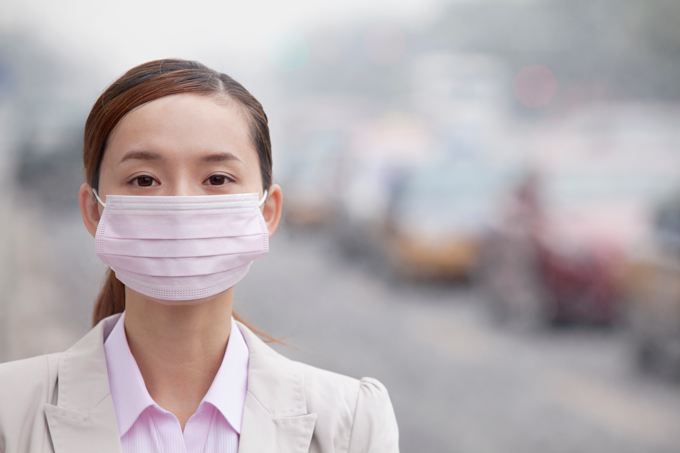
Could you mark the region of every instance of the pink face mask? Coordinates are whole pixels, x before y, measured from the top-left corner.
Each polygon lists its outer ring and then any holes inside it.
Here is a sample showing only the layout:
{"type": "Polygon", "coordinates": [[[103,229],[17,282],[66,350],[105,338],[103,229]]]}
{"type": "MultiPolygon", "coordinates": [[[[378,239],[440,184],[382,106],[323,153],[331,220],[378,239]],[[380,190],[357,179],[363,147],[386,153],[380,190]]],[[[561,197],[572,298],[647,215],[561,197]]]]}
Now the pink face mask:
{"type": "Polygon", "coordinates": [[[102,203],[95,191],[95,195],[104,208],[95,236],[96,253],[103,262],[111,267],[120,281],[133,290],[154,298],[170,301],[194,300],[215,295],[233,286],[247,274],[252,261],[264,255],[269,247],[267,226],[259,208],[266,198],[267,192],[259,202],[257,193],[202,196],[139,196],[107,195],[107,203],[102,203]]]}

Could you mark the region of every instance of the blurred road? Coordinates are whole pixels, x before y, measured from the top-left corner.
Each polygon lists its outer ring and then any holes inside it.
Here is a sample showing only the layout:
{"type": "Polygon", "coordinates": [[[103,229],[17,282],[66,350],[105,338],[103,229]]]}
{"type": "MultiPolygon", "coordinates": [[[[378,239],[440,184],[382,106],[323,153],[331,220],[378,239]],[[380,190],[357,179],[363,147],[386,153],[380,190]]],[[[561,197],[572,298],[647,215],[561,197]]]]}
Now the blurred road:
{"type": "Polygon", "coordinates": [[[9,260],[12,264],[4,292],[8,294],[5,310],[7,317],[7,332],[0,336],[0,340],[7,337],[6,354],[1,360],[13,360],[67,349],[90,329],[93,303],[103,278],[106,267],[97,257],[94,251],[94,240],[84,228],[80,214],[77,210],[77,193],[73,193],[74,202],[69,205],[43,204],[31,195],[18,195],[7,218],[11,221],[5,226],[9,232],[9,260]]]}
{"type": "MultiPolygon", "coordinates": [[[[286,337],[289,344],[305,352],[276,346],[287,356],[354,377],[370,376],[380,379],[389,390],[399,420],[402,452],[461,452],[465,453],[518,452],[618,452],[680,452],[680,387],[635,373],[624,334],[614,330],[578,329],[531,333],[495,327],[488,319],[478,294],[467,288],[390,286],[368,265],[349,262],[340,255],[330,239],[323,235],[282,230],[272,240],[270,253],[254,264],[249,275],[236,288],[236,309],[273,336],[286,337]]],[[[26,200],[16,203],[13,247],[18,258],[15,285],[9,309],[11,359],[65,349],[88,329],[92,301],[104,268],[95,257],[93,240],[84,230],[76,210],[49,211],[26,200]]]]}
{"type": "Polygon", "coordinates": [[[253,266],[247,278],[236,287],[236,308],[273,336],[288,337],[288,343],[307,352],[301,353],[285,348],[276,348],[291,358],[355,377],[370,376],[380,379],[389,390],[399,420],[402,452],[585,452],[680,452],[680,388],[637,374],[630,361],[628,343],[621,332],[603,329],[566,329],[554,332],[521,332],[499,329],[489,321],[478,294],[466,288],[390,287],[370,266],[346,262],[337,252],[331,241],[322,235],[283,231],[273,237],[270,253],[253,266]]]}

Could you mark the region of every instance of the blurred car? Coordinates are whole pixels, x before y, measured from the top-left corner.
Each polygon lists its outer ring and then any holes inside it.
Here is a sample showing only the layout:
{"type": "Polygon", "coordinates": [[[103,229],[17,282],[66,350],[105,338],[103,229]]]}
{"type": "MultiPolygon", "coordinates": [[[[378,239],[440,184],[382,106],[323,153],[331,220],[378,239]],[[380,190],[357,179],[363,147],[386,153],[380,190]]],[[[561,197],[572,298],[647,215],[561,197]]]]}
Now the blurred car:
{"type": "Polygon", "coordinates": [[[504,203],[503,215],[485,239],[481,283],[497,319],[518,318],[540,323],[588,322],[611,323],[618,316],[624,253],[644,232],[647,224],[646,205],[670,182],[667,174],[650,172],[622,172],[613,167],[602,170],[584,167],[546,173],[541,177],[530,175],[519,184],[504,203]]]}
{"type": "Polygon", "coordinates": [[[336,196],[339,176],[340,154],[342,147],[342,134],[335,131],[325,131],[310,138],[301,153],[290,159],[287,163],[288,171],[283,172],[285,191],[284,214],[284,222],[288,225],[300,228],[316,228],[325,227],[335,220],[337,213],[337,201],[336,196]]]}
{"type": "Polygon", "coordinates": [[[365,259],[378,264],[381,258],[381,247],[391,196],[406,169],[419,165],[433,158],[439,151],[432,143],[432,133],[428,125],[421,120],[405,113],[391,112],[357,126],[352,132],[340,166],[340,183],[338,187],[338,216],[334,228],[334,235],[341,250],[349,257],[365,259]]]}
{"type": "Polygon", "coordinates": [[[477,267],[482,233],[488,223],[491,205],[503,174],[503,170],[483,162],[460,162],[454,161],[427,165],[415,169],[403,179],[394,192],[390,204],[383,244],[385,257],[393,276],[399,279],[468,279],[477,267]]]}
{"type": "Polygon", "coordinates": [[[658,212],[653,233],[630,257],[626,277],[626,299],[628,303],[627,318],[633,337],[638,365],[643,369],[674,377],[680,379],[680,193],[663,203],[658,212]]]}
{"type": "Polygon", "coordinates": [[[58,210],[69,209],[78,209],[78,203],[73,194],[77,192],[82,182],[82,127],[86,111],[63,109],[50,110],[46,105],[44,114],[33,119],[35,123],[25,130],[18,145],[16,180],[22,191],[30,192],[47,207],[58,210]]]}
{"type": "Polygon", "coordinates": [[[337,221],[334,227],[334,234],[338,244],[343,252],[349,257],[368,259],[374,262],[379,262],[381,251],[381,243],[384,232],[390,197],[399,178],[401,173],[400,167],[383,158],[376,159],[363,159],[359,162],[349,162],[350,174],[346,179],[339,194],[339,207],[337,221]]]}

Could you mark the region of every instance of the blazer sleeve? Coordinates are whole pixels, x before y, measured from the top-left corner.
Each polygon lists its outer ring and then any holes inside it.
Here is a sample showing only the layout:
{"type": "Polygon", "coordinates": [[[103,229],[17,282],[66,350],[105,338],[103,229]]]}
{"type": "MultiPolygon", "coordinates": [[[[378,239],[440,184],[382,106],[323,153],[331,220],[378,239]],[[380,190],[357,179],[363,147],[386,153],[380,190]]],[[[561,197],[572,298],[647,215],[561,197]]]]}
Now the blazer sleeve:
{"type": "Polygon", "coordinates": [[[371,378],[361,378],[348,452],[353,453],[399,453],[398,434],[398,426],[392,405],[386,388],[378,380],[371,378]]]}

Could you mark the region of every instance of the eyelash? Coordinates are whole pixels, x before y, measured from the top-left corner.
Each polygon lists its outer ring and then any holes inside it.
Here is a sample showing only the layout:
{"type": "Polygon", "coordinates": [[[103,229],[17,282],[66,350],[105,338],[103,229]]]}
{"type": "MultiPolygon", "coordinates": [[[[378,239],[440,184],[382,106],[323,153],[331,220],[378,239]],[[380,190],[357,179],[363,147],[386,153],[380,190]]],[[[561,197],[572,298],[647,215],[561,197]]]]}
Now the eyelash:
{"type": "MultiPolygon", "coordinates": [[[[225,182],[222,184],[214,184],[217,186],[226,185],[227,183],[231,183],[235,182],[234,179],[233,179],[226,175],[222,174],[212,174],[214,175],[210,175],[204,182],[205,184],[205,182],[210,180],[210,178],[217,177],[221,177],[225,179],[225,182]]],[[[213,184],[208,184],[211,185],[213,184]]]]}
{"type": "Polygon", "coordinates": [[[139,180],[143,178],[148,178],[152,180],[152,182],[151,186],[154,186],[153,182],[154,182],[158,183],[155,185],[160,185],[160,184],[156,179],[151,176],[147,175],[140,175],[133,178],[129,181],[129,184],[135,185],[141,187],[151,187],[149,186],[143,186],[139,184],[139,180]],[[134,183],[137,182],[136,184],[134,183]]]}

